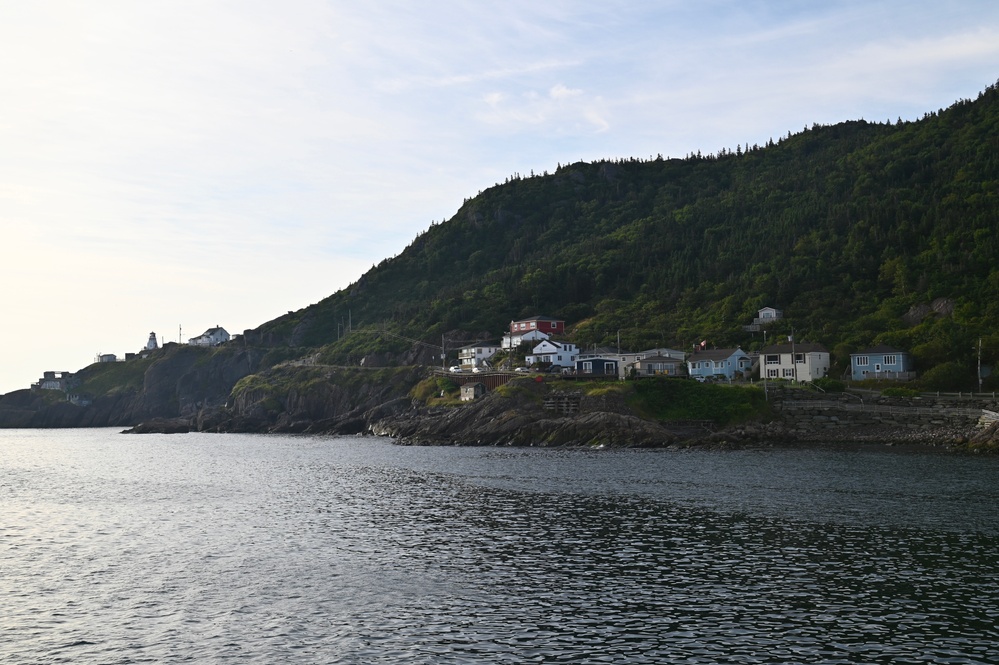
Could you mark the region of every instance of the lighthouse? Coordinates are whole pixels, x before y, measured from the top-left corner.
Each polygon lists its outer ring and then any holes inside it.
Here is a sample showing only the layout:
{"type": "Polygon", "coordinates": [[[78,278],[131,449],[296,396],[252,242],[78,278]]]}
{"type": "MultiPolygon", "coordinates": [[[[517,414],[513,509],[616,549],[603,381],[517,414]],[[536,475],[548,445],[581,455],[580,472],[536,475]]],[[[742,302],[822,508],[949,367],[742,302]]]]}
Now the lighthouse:
{"type": "Polygon", "coordinates": [[[151,332],[149,335],[149,338],[145,346],[145,350],[153,350],[159,348],[155,332],[151,332]]]}

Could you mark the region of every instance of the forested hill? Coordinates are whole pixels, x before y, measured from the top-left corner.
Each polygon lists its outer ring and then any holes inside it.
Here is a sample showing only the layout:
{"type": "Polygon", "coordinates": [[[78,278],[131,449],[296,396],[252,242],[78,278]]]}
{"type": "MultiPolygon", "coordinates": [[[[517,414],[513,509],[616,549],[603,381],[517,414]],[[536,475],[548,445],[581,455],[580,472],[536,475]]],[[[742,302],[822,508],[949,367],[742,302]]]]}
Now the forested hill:
{"type": "Polygon", "coordinates": [[[375,335],[341,337],[349,316],[355,330],[383,330],[438,344],[445,331],[490,332],[495,340],[511,319],[538,314],[564,318],[577,343],[586,345],[618,338],[629,349],[665,345],[687,348],[694,341],[753,348],[763,340],[741,330],[763,305],[780,308],[799,339],[824,343],[839,354],[881,342],[915,351],[925,367],[952,360],[968,364],[982,336],[987,355],[999,352],[999,92],[994,84],[973,100],[963,100],[914,122],[880,123],[853,121],[807,129],[761,146],[741,146],[714,156],[691,155],[683,159],[624,160],[559,166],[554,173],[515,177],[466,201],[452,218],[421,233],[404,252],[373,267],[353,285],[314,305],[261,326],[258,338],[299,347],[324,347],[324,357],[335,359],[373,348],[375,335]]]}

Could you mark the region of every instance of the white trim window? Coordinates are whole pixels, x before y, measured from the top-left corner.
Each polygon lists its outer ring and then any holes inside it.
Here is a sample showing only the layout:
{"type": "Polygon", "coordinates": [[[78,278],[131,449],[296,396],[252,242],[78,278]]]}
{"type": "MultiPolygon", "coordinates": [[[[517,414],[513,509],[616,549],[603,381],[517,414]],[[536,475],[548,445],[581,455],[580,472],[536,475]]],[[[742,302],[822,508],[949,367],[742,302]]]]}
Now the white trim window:
{"type": "Polygon", "coordinates": [[[856,365],[859,367],[865,367],[870,365],[869,356],[856,356],[856,365]]]}
{"type": "Polygon", "coordinates": [[[883,365],[889,365],[894,366],[898,364],[898,360],[897,355],[885,355],[883,359],[883,365]]]}
{"type": "Polygon", "coordinates": [[[765,355],[765,364],[770,365],[776,365],[780,364],[780,355],[765,355]]]}

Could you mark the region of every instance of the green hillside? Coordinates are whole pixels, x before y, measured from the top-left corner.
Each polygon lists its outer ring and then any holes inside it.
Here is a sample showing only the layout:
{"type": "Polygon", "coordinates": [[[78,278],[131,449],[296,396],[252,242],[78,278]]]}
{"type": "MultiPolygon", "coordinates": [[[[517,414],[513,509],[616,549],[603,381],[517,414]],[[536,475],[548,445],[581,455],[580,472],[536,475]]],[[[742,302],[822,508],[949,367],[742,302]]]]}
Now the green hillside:
{"type": "Polygon", "coordinates": [[[686,349],[694,342],[759,348],[762,337],[742,330],[764,305],[784,309],[785,319],[773,334],[795,331],[796,337],[826,344],[841,367],[849,351],[883,342],[913,351],[924,370],[950,362],[969,371],[982,337],[985,363],[999,358],[999,89],[992,85],[975,100],[963,100],[914,122],[880,123],[853,121],[807,129],[761,146],[741,146],[718,155],[560,165],[553,173],[513,178],[468,200],[449,221],[429,227],[400,255],[382,261],[349,287],[312,306],[263,325],[256,333],[271,343],[318,350],[326,360],[343,361],[379,350],[400,351],[411,343],[395,336],[343,335],[349,320],[355,330],[383,330],[437,345],[446,332],[491,333],[496,339],[510,320],[539,313],[564,318],[580,346],[617,341],[632,349],[666,345],[686,349]]]}

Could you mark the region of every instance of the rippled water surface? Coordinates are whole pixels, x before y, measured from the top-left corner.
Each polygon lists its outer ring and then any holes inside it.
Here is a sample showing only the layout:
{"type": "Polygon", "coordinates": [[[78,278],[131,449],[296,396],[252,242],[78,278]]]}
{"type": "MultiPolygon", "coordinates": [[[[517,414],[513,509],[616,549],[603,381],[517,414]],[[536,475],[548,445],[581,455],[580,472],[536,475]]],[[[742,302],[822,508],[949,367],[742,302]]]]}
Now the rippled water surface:
{"type": "Polygon", "coordinates": [[[122,436],[111,430],[0,431],[0,663],[528,663],[998,663],[999,648],[999,460],[873,448],[707,452],[398,447],[379,439],[222,435],[122,436]]]}

